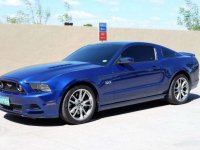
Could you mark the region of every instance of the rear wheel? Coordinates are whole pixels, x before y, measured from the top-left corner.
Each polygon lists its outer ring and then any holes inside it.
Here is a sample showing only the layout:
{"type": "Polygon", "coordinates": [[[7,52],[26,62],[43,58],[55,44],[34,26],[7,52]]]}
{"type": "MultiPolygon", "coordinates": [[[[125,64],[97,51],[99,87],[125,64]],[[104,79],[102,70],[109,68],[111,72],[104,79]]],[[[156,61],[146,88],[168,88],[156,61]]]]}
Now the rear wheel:
{"type": "Polygon", "coordinates": [[[177,75],[173,80],[171,84],[167,98],[167,99],[169,103],[177,105],[186,103],[187,101],[188,103],[188,99],[190,91],[190,84],[188,79],[185,75],[181,74],[179,75],[177,75]]]}
{"type": "Polygon", "coordinates": [[[61,113],[60,115],[63,120],[68,123],[73,124],[80,124],[88,122],[93,116],[94,113],[96,108],[96,101],[94,93],[90,87],[79,85],[81,86],[77,86],[69,90],[65,96],[61,107],[61,113]]]}

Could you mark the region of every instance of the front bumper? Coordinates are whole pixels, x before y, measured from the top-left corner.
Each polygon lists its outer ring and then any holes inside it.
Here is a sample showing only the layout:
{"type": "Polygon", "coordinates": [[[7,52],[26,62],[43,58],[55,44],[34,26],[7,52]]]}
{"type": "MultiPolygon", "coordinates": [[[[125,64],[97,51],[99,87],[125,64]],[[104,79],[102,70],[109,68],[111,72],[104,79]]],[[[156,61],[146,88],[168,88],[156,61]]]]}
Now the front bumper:
{"type": "Polygon", "coordinates": [[[22,94],[17,94],[13,93],[5,92],[0,91],[0,96],[9,97],[11,106],[10,104],[9,108],[8,106],[0,105],[0,110],[4,111],[8,113],[20,116],[32,118],[58,118],[59,116],[59,110],[60,100],[59,96],[57,96],[59,92],[58,91],[54,92],[46,93],[42,93],[22,94]]]}

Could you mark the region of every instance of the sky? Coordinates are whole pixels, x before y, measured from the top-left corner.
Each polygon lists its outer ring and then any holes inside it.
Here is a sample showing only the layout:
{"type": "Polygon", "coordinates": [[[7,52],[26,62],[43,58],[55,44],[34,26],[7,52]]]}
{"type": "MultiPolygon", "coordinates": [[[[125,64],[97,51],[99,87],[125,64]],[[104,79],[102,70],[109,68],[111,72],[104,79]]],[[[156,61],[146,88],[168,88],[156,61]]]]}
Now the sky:
{"type": "MultiPolygon", "coordinates": [[[[44,8],[50,9],[51,13],[51,17],[48,24],[53,25],[62,25],[58,18],[59,15],[67,11],[63,3],[66,1],[70,4],[70,8],[69,13],[72,17],[74,25],[77,26],[82,26],[83,24],[90,23],[94,25],[94,26],[98,26],[99,22],[106,22],[108,25],[108,27],[125,28],[137,28],[160,29],[185,30],[187,28],[177,25],[177,20],[179,8],[185,6],[185,0],[40,0],[44,8]]],[[[0,0],[0,21],[3,23],[7,15],[13,15],[19,10],[27,10],[21,0],[0,0]]],[[[196,3],[200,6],[200,0],[192,0],[196,3]]]]}

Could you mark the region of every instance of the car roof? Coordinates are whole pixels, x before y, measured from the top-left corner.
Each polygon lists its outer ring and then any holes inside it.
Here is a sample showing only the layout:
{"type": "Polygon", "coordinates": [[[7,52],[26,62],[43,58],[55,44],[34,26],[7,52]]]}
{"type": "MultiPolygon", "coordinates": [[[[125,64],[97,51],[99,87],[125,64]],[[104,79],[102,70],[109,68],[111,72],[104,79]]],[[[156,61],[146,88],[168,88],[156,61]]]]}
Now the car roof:
{"type": "Polygon", "coordinates": [[[119,45],[124,46],[132,44],[139,44],[150,45],[148,44],[153,45],[161,46],[153,43],[143,42],[103,42],[101,43],[91,44],[94,45],[119,45]]]}

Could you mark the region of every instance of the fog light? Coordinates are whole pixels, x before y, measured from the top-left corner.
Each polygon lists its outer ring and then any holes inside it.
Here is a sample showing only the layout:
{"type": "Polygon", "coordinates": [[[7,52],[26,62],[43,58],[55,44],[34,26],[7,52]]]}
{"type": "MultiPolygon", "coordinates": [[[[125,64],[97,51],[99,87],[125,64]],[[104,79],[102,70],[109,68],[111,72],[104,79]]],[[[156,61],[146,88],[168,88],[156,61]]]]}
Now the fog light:
{"type": "Polygon", "coordinates": [[[36,104],[30,104],[30,108],[31,110],[35,110],[42,109],[36,104]]]}

